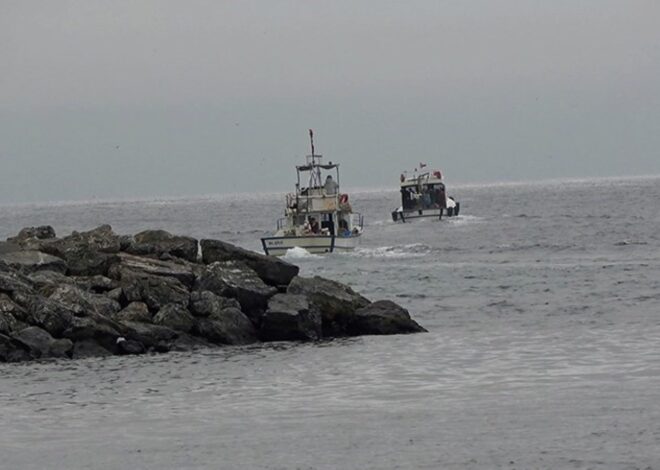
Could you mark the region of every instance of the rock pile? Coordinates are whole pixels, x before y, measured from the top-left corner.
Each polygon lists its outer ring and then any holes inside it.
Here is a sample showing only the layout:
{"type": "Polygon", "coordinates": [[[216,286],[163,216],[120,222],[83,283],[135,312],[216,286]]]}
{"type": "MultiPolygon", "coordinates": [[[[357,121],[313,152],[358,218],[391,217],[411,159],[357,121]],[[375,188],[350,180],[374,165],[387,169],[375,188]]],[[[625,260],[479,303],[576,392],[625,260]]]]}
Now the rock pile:
{"type": "Polygon", "coordinates": [[[119,236],[106,224],[92,230],[58,238],[51,226],[24,228],[18,235],[0,243],[0,363],[51,357],[75,358],[116,354],[138,354],[152,351],[159,352],[283,340],[313,341],[329,337],[425,332],[404,309],[390,301],[371,302],[345,285],[322,277],[306,278],[298,276],[298,267],[281,260],[245,250],[220,240],[197,240],[159,230],[148,230],[132,236],[119,236]]]}

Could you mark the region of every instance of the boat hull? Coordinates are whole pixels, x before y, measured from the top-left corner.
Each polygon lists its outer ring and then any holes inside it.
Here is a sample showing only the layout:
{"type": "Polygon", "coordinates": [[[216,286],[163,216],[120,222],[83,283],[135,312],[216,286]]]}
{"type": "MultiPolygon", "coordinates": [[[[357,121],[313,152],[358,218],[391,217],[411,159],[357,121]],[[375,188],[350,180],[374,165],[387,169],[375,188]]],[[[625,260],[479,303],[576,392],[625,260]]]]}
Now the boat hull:
{"type": "Polygon", "coordinates": [[[318,254],[337,252],[346,252],[351,251],[359,244],[360,236],[341,237],[330,235],[316,235],[312,236],[293,236],[271,237],[265,237],[261,239],[264,253],[271,256],[284,256],[288,250],[297,247],[302,248],[311,253],[318,254]]]}
{"type": "Polygon", "coordinates": [[[437,208],[405,211],[399,210],[392,211],[391,215],[394,222],[403,222],[401,223],[410,222],[419,219],[425,219],[429,218],[440,219],[445,216],[450,217],[459,215],[460,208],[460,204],[456,203],[453,207],[449,207],[444,209],[437,208]]]}

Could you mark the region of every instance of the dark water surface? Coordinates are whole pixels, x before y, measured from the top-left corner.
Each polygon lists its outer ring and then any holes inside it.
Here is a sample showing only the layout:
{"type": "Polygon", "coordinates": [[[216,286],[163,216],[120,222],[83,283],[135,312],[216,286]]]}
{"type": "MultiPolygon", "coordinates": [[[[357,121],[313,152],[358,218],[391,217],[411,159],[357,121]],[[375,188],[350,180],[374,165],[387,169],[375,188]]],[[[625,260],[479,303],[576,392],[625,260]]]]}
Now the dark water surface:
{"type": "MultiPolygon", "coordinates": [[[[365,215],[367,225],[361,248],[353,254],[293,258],[305,275],[318,274],[346,282],[371,299],[389,298],[405,306],[430,333],[410,336],[366,337],[313,344],[282,343],[193,353],[10,365],[0,365],[0,469],[76,468],[361,469],[579,468],[660,468],[660,178],[647,178],[460,187],[451,191],[463,205],[460,218],[396,225],[389,221],[389,211],[397,205],[397,192],[366,192],[353,195],[352,204],[365,215]]],[[[254,249],[281,213],[283,198],[278,194],[168,200],[0,206],[0,237],[10,236],[26,225],[53,224],[59,235],[109,222],[120,234],[158,227],[192,236],[221,238],[254,249]]]]}

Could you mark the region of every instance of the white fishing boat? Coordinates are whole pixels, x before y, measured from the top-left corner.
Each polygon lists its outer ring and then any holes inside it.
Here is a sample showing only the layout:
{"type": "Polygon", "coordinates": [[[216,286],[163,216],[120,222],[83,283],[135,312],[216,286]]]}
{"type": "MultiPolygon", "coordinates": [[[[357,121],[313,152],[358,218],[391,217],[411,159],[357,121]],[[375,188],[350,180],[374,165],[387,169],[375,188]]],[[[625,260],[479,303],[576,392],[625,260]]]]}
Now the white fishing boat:
{"type": "Polygon", "coordinates": [[[363,217],[358,213],[353,212],[348,194],[340,192],[339,163],[322,163],[323,157],[315,154],[312,129],[310,130],[311,155],[307,155],[305,165],[296,166],[297,180],[294,193],[286,194],[285,216],[277,221],[277,229],[273,236],[261,238],[263,249],[266,255],[282,256],[290,249],[298,247],[315,254],[351,251],[358,245],[363,229],[363,217]]]}
{"type": "Polygon", "coordinates": [[[445,215],[450,217],[459,215],[461,205],[452,197],[446,195],[446,188],[440,170],[426,171],[421,170],[427,165],[420,163],[420,171],[415,170],[411,176],[404,172],[400,177],[401,206],[391,213],[394,222],[406,222],[422,218],[433,218],[440,219],[445,215]]]}

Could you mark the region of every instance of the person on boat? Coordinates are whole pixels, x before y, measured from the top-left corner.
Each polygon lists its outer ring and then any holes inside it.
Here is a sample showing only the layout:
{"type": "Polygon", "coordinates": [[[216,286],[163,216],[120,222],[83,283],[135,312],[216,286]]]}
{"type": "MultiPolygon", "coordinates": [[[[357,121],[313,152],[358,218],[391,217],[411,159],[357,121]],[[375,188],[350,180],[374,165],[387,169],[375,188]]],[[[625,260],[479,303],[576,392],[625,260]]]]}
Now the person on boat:
{"type": "Polygon", "coordinates": [[[313,217],[309,217],[309,222],[310,232],[314,234],[318,234],[320,230],[319,227],[318,221],[313,217]]]}
{"type": "Polygon", "coordinates": [[[337,194],[338,186],[338,185],[333,179],[331,175],[328,175],[326,179],[324,187],[326,195],[333,195],[337,194]]]}
{"type": "Polygon", "coordinates": [[[347,221],[343,219],[339,219],[339,235],[342,237],[350,237],[351,235],[351,231],[349,230],[347,221]]]}

